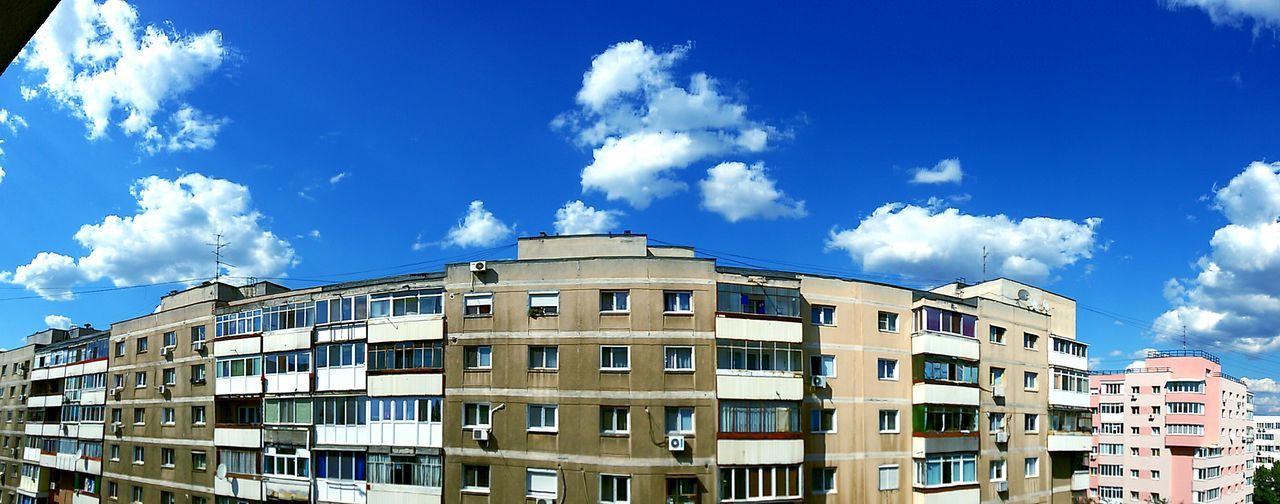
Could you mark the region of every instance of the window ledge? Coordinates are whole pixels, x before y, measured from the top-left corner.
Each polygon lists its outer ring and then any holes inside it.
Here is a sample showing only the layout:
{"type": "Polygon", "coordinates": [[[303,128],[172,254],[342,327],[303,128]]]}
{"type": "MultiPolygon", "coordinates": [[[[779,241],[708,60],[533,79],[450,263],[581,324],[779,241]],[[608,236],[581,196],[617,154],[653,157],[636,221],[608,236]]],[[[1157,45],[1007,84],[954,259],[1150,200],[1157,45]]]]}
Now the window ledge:
{"type": "Polygon", "coordinates": [[[473,314],[471,315],[464,315],[464,318],[492,318],[492,314],[473,314]]]}
{"type": "Polygon", "coordinates": [[[461,488],[460,492],[464,494],[485,495],[490,495],[490,489],[472,488],[461,488]]]}
{"type": "Polygon", "coordinates": [[[663,314],[665,316],[692,316],[696,314],[691,311],[664,311],[663,314]]]}
{"type": "Polygon", "coordinates": [[[664,369],[664,373],[671,374],[695,374],[697,370],[693,369],[664,369]]]}
{"type": "Polygon", "coordinates": [[[619,374],[624,373],[628,373],[632,370],[629,368],[604,368],[600,369],[600,373],[617,373],[619,374]]]}

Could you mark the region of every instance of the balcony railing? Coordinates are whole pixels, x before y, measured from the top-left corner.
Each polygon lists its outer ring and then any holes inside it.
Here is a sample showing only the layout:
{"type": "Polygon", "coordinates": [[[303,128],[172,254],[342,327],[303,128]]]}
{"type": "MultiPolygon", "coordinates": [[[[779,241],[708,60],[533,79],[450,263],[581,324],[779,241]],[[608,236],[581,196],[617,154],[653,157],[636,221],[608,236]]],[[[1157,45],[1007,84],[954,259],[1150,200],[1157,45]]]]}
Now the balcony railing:
{"type": "Polygon", "coordinates": [[[1219,372],[1213,372],[1212,375],[1214,377],[1218,377],[1229,380],[1242,385],[1246,385],[1242,380],[1231,375],[1219,372]]]}
{"type": "Polygon", "coordinates": [[[1216,364],[1220,364],[1220,360],[1217,356],[1201,350],[1178,349],[1176,350],[1151,350],[1147,351],[1146,358],[1152,358],[1175,357],[1197,357],[1204,358],[1216,364]]]}
{"type": "Polygon", "coordinates": [[[1089,375],[1113,375],[1120,374],[1143,373],[1171,372],[1171,368],[1167,367],[1146,367],[1144,368],[1114,369],[1108,370],[1090,370],[1089,375]]]}

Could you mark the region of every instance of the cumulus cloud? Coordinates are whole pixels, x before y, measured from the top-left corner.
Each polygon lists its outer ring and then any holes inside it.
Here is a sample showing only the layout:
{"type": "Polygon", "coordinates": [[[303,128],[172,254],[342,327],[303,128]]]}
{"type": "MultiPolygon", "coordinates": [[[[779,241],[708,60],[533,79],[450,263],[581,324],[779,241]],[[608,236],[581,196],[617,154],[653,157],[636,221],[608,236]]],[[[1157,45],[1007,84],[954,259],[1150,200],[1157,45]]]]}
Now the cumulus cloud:
{"type": "Polygon", "coordinates": [[[638,40],[616,44],[594,57],[577,96],[578,110],[564,113],[551,122],[553,126],[569,131],[577,143],[593,149],[593,161],[582,170],[581,179],[583,191],[600,191],[611,201],[622,200],[639,210],[648,207],[653,201],[687,189],[689,185],[680,179],[677,172],[695,162],[717,155],[764,151],[776,134],[772,126],[747,118],[747,106],[721,92],[717,81],[704,73],[693,74],[685,86],[680,85],[671,69],[689,50],[684,45],[662,53],[638,40]]]}
{"type": "Polygon", "coordinates": [[[124,216],[108,215],[100,223],[83,225],[73,236],[88,253],[76,259],[56,252],[40,252],[31,262],[0,274],[0,281],[21,285],[49,300],[68,300],[74,297],[70,288],[78,284],[105,279],[118,286],[177,281],[192,281],[213,276],[209,244],[219,232],[223,243],[230,244],[222,250],[227,264],[221,272],[234,282],[249,277],[279,277],[296,261],[294,251],[289,243],[262,227],[263,216],[253,208],[249,189],[245,186],[221,179],[213,179],[197,173],[191,173],[172,180],[153,176],[137,180],[131,189],[137,208],[135,214],[124,216]]]}
{"type": "Polygon", "coordinates": [[[1034,282],[1045,281],[1053,271],[1092,257],[1098,245],[1096,231],[1101,222],[1101,218],[1089,218],[1080,222],[1043,217],[1015,220],[1003,215],[986,216],[964,214],[953,208],[940,210],[899,203],[888,203],[877,209],[852,229],[833,228],[826,243],[827,250],[843,250],[867,272],[898,274],[933,282],[949,281],[958,277],[974,280],[982,277],[982,253],[986,246],[988,276],[1003,276],[1034,282]]]}
{"type": "Polygon", "coordinates": [[[1199,8],[1206,13],[1214,24],[1232,26],[1241,26],[1247,21],[1252,20],[1255,33],[1263,29],[1275,29],[1280,26],[1280,3],[1273,0],[1164,0],[1170,8],[1199,8]]]}
{"type": "Polygon", "coordinates": [[[61,329],[69,329],[73,326],[71,318],[63,315],[55,315],[51,314],[46,316],[44,319],[46,326],[50,328],[61,329]]]}
{"type": "Polygon", "coordinates": [[[1227,219],[1227,224],[1217,230],[1209,241],[1211,252],[1197,260],[1195,277],[1171,279],[1163,287],[1164,296],[1174,306],[1156,320],[1157,338],[1171,341],[1180,338],[1182,326],[1197,344],[1253,353],[1280,349],[1280,288],[1273,279],[1280,277],[1280,163],[1253,162],[1213,195],[1213,204],[1227,219]]]}
{"type": "Polygon", "coordinates": [[[1247,386],[1250,391],[1256,393],[1280,393],[1280,384],[1271,378],[1252,379],[1248,377],[1242,377],[1241,379],[1247,386]]]}
{"type": "Polygon", "coordinates": [[[141,136],[143,148],[149,152],[211,148],[215,134],[224,121],[206,117],[181,101],[182,97],[222,64],[228,52],[223,43],[221,33],[215,30],[190,35],[177,33],[171,28],[141,23],[136,8],[122,0],[69,0],[57,6],[23,52],[24,69],[34,74],[43,74],[38,86],[22,88],[24,100],[45,94],[84,122],[90,139],[102,138],[113,121],[126,135],[141,136]],[[153,125],[153,118],[176,106],[180,108],[171,115],[172,129],[164,133],[153,125]]]}
{"type": "Polygon", "coordinates": [[[702,207],[721,215],[730,222],[751,218],[775,219],[780,218],[798,218],[807,215],[804,202],[794,200],[776,187],[776,182],[767,175],[764,163],[759,163],[749,166],[741,162],[725,162],[708,169],[706,178],[699,182],[702,193],[702,207]]]}
{"type": "MultiPolygon", "coordinates": [[[[19,129],[28,127],[27,123],[23,117],[17,114],[9,112],[7,109],[0,108],[0,135],[4,135],[4,129],[8,130],[7,135],[13,135],[18,133],[19,129]]],[[[3,159],[4,153],[3,146],[5,142],[4,136],[0,136],[0,159],[3,159]]],[[[2,182],[6,173],[2,165],[0,165],[0,182],[2,182]]]]}
{"type": "MultiPolygon", "coordinates": [[[[484,203],[478,199],[470,203],[467,214],[449,231],[442,243],[443,246],[470,247],[481,246],[485,247],[494,246],[511,235],[513,230],[496,217],[491,212],[484,208],[484,203]]],[[[419,246],[415,243],[414,250],[421,250],[419,246]]]]}
{"type": "Polygon", "coordinates": [[[351,175],[347,172],[340,172],[330,177],[328,181],[330,185],[336,185],[344,179],[351,175]]]}
{"type": "Polygon", "coordinates": [[[952,183],[959,184],[963,178],[963,172],[959,159],[951,158],[953,159],[944,159],[931,168],[922,167],[914,169],[912,178],[910,182],[916,184],[935,184],[952,183]]]}
{"type": "Polygon", "coordinates": [[[556,211],[554,225],[556,233],[562,235],[599,234],[608,232],[615,228],[619,225],[618,217],[623,213],[612,210],[601,210],[588,206],[580,200],[569,201],[562,207],[556,211]]]}

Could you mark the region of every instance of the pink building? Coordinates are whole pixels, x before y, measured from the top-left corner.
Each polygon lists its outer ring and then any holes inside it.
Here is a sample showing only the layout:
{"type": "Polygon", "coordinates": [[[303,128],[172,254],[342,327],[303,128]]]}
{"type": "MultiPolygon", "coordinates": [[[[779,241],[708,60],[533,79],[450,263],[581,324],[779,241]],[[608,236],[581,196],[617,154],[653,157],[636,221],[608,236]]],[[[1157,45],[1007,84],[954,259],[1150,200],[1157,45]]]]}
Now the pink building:
{"type": "Polygon", "coordinates": [[[1144,367],[1090,373],[1091,403],[1094,409],[1094,445],[1090,463],[1091,478],[1090,496],[1102,503],[1165,502],[1172,504],[1219,502],[1225,504],[1252,503],[1253,448],[1252,443],[1253,407],[1252,395],[1240,380],[1222,373],[1220,360],[1212,354],[1193,350],[1149,351],[1144,367]]]}

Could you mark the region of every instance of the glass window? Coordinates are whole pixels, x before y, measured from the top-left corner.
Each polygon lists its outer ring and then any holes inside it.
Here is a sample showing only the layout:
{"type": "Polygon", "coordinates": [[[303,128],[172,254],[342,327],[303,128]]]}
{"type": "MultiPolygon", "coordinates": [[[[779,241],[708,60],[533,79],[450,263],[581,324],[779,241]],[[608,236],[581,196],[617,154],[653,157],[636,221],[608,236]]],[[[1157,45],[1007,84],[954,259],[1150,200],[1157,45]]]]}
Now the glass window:
{"type": "Polygon", "coordinates": [[[491,346],[486,345],[476,346],[464,346],[464,365],[466,369],[491,369],[492,363],[491,346]]]}
{"type": "Polygon", "coordinates": [[[558,492],[558,480],[555,470],[549,470],[529,468],[526,473],[526,496],[534,498],[548,498],[553,499],[557,498],[558,492]]]}
{"type": "Polygon", "coordinates": [[[600,296],[601,302],[600,312],[627,312],[629,309],[629,291],[601,291],[600,296]]]}
{"type": "Polygon", "coordinates": [[[836,430],[836,410],[824,408],[822,409],[814,409],[810,411],[810,431],[814,433],[834,433],[836,430]]]}
{"type": "Polygon", "coordinates": [[[882,312],[878,312],[878,327],[880,331],[889,332],[898,332],[898,313],[886,312],[880,311],[882,312]]]}
{"type": "Polygon", "coordinates": [[[899,467],[896,465],[886,465],[878,467],[879,480],[879,484],[878,488],[880,491],[895,490],[899,488],[899,467]]]}
{"type": "Polygon", "coordinates": [[[629,433],[629,408],[624,406],[620,407],[616,406],[601,406],[601,433],[607,435],[625,435],[629,433]]]}
{"type": "Polygon", "coordinates": [[[625,346],[601,346],[601,370],[612,371],[625,371],[630,369],[629,356],[629,347],[625,346]]]}
{"type": "Polygon", "coordinates": [[[694,349],[690,346],[668,346],[664,348],[664,369],[667,371],[694,371],[694,349]]]}
{"type": "Polygon", "coordinates": [[[600,502],[603,504],[615,504],[630,503],[630,476],[601,474],[600,479],[600,502]]]}
{"type": "Polygon", "coordinates": [[[465,492],[481,492],[488,493],[490,485],[490,466],[463,465],[463,471],[462,490],[465,492]]]}
{"type": "Polygon", "coordinates": [[[898,361],[891,359],[878,359],[878,379],[883,380],[898,380],[898,361]]]}
{"type": "Polygon", "coordinates": [[[464,403],[463,412],[463,429],[486,428],[490,427],[490,405],[487,403],[464,403]]]}
{"type": "Polygon", "coordinates": [[[899,421],[899,412],[896,410],[880,410],[879,415],[879,431],[882,433],[896,433],[900,432],[899,421]]]}
{"type": "Polygon", "coordinates": [[[690,407],[665,407],[665,424],[666,432],[677,434],[692,434],[694,431],[694,408],[690,407]]]}
{"type": "Polygon", "coordinates": [[[831,378],[836,377],[836,357],[833,355],[815,355],[811,357],[811,363],[810,374],[813,376],[821,376],[831,378]]]}
{"type": "Polygon", "coordinates": [[[811,481],[812,493],[817,494],[831,494],[836,493],[835,478],[836,468],[822,467],[824,468],[813,468],[811,471],[811,481]]]}
{"type": "Polygon", "coordinates": [[[800,433],[800,403],[781,401],[736,401],[726,400],[719,403],[719,432],[726,433],[800,433]]]}
{"type": "Polygon", "coordinates": [[[796,289],[725,283],[719,283],[717,287],[717,311],[721,312],[776,316],[794,318],[800,318],[799,290],[796,289]]]}
{"type": "Polygon", "coordinates": [[[546,291],[542,292],[529,292],[529,300],[530,316],[536,317],[543,316],[555,316],[559,314],[559,293],[556,291],[546,291]]]}
{"type": "Polygon", "coordinates": [[[811,324],[822,326],[833,326],[836,324],[835,319],[836,308],[833,306],[815,305],[811,305],[811,324]]]}
{"type": "Polygon", "coordinates": [[[466,294],[464,297],[464,316],[489,316],[492,314],[493,296],[491,293],[481,293],[479,294],[466,294]]]}
{"type": "Polygon", "coordinates": [[[409,341],[389,343],[373,343],[368,345],[369,355],[369,371],[402,370],[439,370],[443,368],[443,341],[409,341]]]}
{"type": "Polygon", "coordinates": [[[529,346],[529,369],[544,370],[553,370],[558,369],[558,347],[554,346],[529,346]]]}
{"type": "Polygon", "coordinates": [[[802,349],[800,344],[778,342],[717,339],[717,370],[760,371],[802,373],[802,349]]]}
{"type": "Polygon", "coordinates": [[[693,313],[692,298],[693,292],[689,291],[664,291],[664,313],[693,313]]]}
{"type": "Polygon", "coordinates": [[[527,430],[537,432],[557,432],[558,408],[556,405],[544,405],[532,404],[527,406],[527,430]]]}

